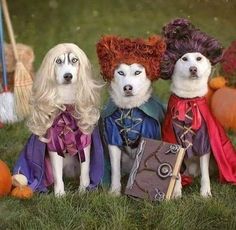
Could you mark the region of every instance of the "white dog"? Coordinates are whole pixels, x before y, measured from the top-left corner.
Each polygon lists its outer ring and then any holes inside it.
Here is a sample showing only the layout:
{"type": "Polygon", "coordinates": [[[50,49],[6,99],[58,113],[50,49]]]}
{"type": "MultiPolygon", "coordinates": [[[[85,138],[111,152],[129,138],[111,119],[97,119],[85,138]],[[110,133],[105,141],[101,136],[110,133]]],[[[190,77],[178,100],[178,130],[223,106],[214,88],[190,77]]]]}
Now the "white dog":
{"type": "Polygon", "coordinates": [[[90,170],[90,161],[91,133],[98,120],[99,116],[98,104],[99,100],[98,87],[92,78],[91,67],[90,63],[86,55],[80,48],[73,44],[66,43],[57,45],[49,51],[45,57],[36,77],[33,87],[32,108],[32,114],[29,120],[28,125],[31,131],[40,137],[40,140],[47,143],[48,147],[54,182],[54,193],[58,196],[65,194],[63,178],[63,169],[68,176],[80,175],[80,191],[84,191],[90,182],[89,172],[90,170]],[[60,133],[56,133],[55,129],[60,129],[60,133]],[[80,151],[84,156],[84,162],[81,156],[80,151]],[[81,162],[81,167],[79,167],[79,158],[81,162]],[[67,125],[68,119],[70,123],[67,125]]]}
{"type": "MultiPolygon", "coordinates": [[[[116,105],[120,108],[126,109],[130,109],[138,107],[147,102],[150,97],[152,92],[151,81],[147,77],[145,69],[142,65],[135,63],[130,65],[124,64],[120,64],[115,70],[114,75],[114,79],[111,83],[110,88],[110,95],[116,105]]],[[[129,147],[129,142],[125,147],[125,151],[121,155],[121,149],[116,145],[108,145],[109,153],[111,164],[111,176],[112,174],[111,183],[111,187],[110,192],[114,193],[119,195],[121,190],[121,164],[122,166],[122,171],[128,173],[133,165],[134,157],[136,153],[136,148],[129,147]]]]}
{"type": "MultiPolygon", "coordinates": [[[[167,47],[162,63],[162,77],[165,79],[171,79],[171,95],[169,101],[166,115],[163,127],[163,140],[172,143],[176,143],[182,146],[186,152],[184,161],[186,168],[182,175],[184,184],[189,184],[190,180],[186,180],[186,176],[191,176],[195,177],[201,174],[201,183],[200,194],[204,197],[209,197],[212,195],[211,190],[209,172],[209,163],[211,152],[214,157],[218,166],[220,177],[220,181],[225,182],[235,183],[236,179],[234,172],[236,162],[235,151],[230,141],[226,135],[223,129],[212,115],[208,106],[205,96],[208,90],[208,80],[213,66],[221,60],[223,49],[220,43],[215,39],[196,28],[189,20],[180,18],[172,21],[162,28],[167,47]]],[[[181,180],[177,180],[176,186],[172,197],[182,197],[182,189],[181,180]]]]}
{"type": "Polygon", "coordinates": [[[117,106],[121,108],[127,108],[127,109],[131,108],[138,107],[148,100],[151,96],[152,91],[151,82],[148,78],[146,74],[145,68],[139,64],[135,63],[130,65],[124,64],[120,64],[115,70],[114,74],[114,78],[110,85],[110,93],[111,97],[117,106]]]}
{"type": "MultiPolygon", "coordinates": [[[[207,94],[208,90],[208,80],[211,73],[211,64],[209,60],[204,56],[202,54],[197,52],[187,53],[180,58],[176,63],[174,69],[173,76],[172,74],[171,92],[181,98],[191,98],[202,97],[207,94]]],[[[199,168],[199,159],[195,157],[185,159],[185,163],[187,167],[188,174],[195,177],[201,174],[201,195],[205,197],[211,196],[210,180],[209,173],[209,168],[210,152],[200,156],[200,171],[199,168]]],[[[181,180],[177,180],[176,185],[174,192],[173,197],[180,197],[182,193],[181,192],[181,180]]]]}
{"type": "Polygon", "coordinates": [[[110,158],[111,170],[111,183],[110,192],[118,196],[121,191],[121,173],[129,173],[134,161],[141,136],[153,139],[161,139],[161,123],[164,118],[164,109],[162,105],[157,99],[152,96],[152,81],[159,77],[160,69],[160,61],[163,54],[165,46],[161,38],[157,36],[153,36],[146,40],[142,39],[130,39],[113,36],[105,36],[97,43],[97,51],[102,72],[103,78],[109,82],[109,88],[110,100],[102,114],[105,135],[110,158]]]}

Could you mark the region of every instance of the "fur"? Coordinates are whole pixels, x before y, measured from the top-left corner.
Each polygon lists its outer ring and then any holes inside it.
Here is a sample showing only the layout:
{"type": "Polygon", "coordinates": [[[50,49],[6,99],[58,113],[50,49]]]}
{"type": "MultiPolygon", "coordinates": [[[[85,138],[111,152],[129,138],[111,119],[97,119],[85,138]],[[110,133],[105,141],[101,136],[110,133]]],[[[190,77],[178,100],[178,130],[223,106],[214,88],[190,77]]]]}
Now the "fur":
{"type": "Polygon", "coordinates": [[[135,63],[131,65],[123,64],[119,65],[115,70],[114,74],[114,78],[110,85],[110,95],[113,100],[118,107],[123,108],[131,108],[138,107],[144,103],[150,98],[152,91],[151,85],[151,81],[146,77],[146,72],[144,67],[138,64],[135,63]],[[124,89],[123,88],[128,85],[132,86],[132,96],[126,96],[124,89]],[[136,76],[134,72],[138,71],[142,72],[140,74],[136,76]],[[125,76],[119,75],[121,74],[118,73],[122,71],[125,75],[125,76]]]}
{"type": "Polygon", "coordinates": [[[191,98],[205,96],[208,90],[208,86],[207,82],[211,72],[211,64],[207,58],[200,53],[196,52],[193,53],[187,53],[180,58],[176,63],[174,69],[173,74],[171,78],[172,80],[171,87],[171,91],[178,96],[184,98],[191,98]],[[192,67],[196,67],[197,68],[197,72],[195,76],[192,76],[190,70],[188,70],[192,67]],[[198,61],[198,58],[202,59],[198,61]]]}
{"type": "MultiPolygon", "coordinates": [[[[126,108],[128,109],[138,107],[147,101],[151,96],[152,89],[151,86],[151,81],[147,77],[145,69],[142,65],[136,63],[129,65],[125,64],[121,64],[115,69],[114,74],[114,78],[111,82],[110,87],[110,95],[116,105],[120,108],[126,108]],[[131,86],[132,90],[131,95],[125,95],[127,94],[124,89],[127,85],[131,86]],[[140,73],[137,75],[135,74],[140,73]]],[[[131,149],[126,148],[128,154],[121,154],[121,150],[117,146],[109,145],[108,146],[110,157],[112,172],[112,180],[110,193],[111,192],[114,194],[119,195],[121,190],[121,182],[120,184],[121,176],[121,163],[122,165],[122,170],[127,172],[131,169],[130,165],[134,162],[131,155],[131,149]]]]}
{"type": "MultiPolygon", "coordinates": [[[[118,108],[129,109],[141,106],[143,104],[151,97],[152,89],[151,83],[160,77],[160,63],[165,50],[165,44],[160,36],[152,36],[145,40],[143,39],[135,39],[123,38],[111,35],[112,36],[103,36],[97,44],[97,53],[101,69],[101,73],[105,81],[109,81],[109,93],[111,98],[118,108]]],[[[111,165],[111,185],[110,192],[116,195],[119,195],[121,191],[121,164],[123,171],[129,172],[130,169],[133,162],[133,156],[136,150],[126,147],[126,154],[121,153],[121,149],[114,145],[108,145],[111,165]]]]}
{"type": "MultiPolygon", "coordinates": [[[[208,79],[211,73],[212,64],[214,65],[221,60],[223,48],[217,40],[202,32],[198,29],[188,20],[180,18],[172,21],[163,27],[163,32],[167,46],[162,63],[162,77],[165,79],[171,79],[171,92],[182,98],[190,98],[201,97],[207,94],[208,88],[208,79]]],[[[197,176],[200,172],[201,176],[201,187],[200,192],[203,197],[207,197],[211,196],[210,180],[209,173],[209,167],[210,153],[200,156],[200,158],[196,163],[196,159],[187,159],[185,162],[187,168],[186,172],[193,176],[197,176]]],[[[182,187],[179,179],[174,190],[173,197],[182,197],[182,187]]]]}
{"type": "MultiPolygon", "coordinates": [[[[91,133],[99,118],[99,84],[92,79],[92,74],[90,62],[84,52],[76,45],[68,43],[64,43],[56,46],[47,53],[36,76],[33,86],[33,93],[31,101],[31,115],[28,122],[28,127],[32,132],[40,137],[41,141],[47,142],[50,141],[45,138],[48,128],[50,128],[54,119],[60,111],[65,109],[64,104],[75,104],[75,111],[72,115],[78,119],[77,125],[83,133],[89,134],[91,133]]],[[[49,156],[52,167],[52,170],[54,182],[54,192],[57,197],[65,194],[63,178],[63,167],[68,176],[73,176],[78,175],[79,166],[79,162],[75,156],[70,156],[66,153],[64,158],[55,152],[49,151],[49,156]]],[[[84,191],[90,182],[89,174],[90,156],[90,145],[84,148],[85,158],[85,162],[81,163],[80,168],[80,191],[84,191]]]]}
{"type": "MultiPolygon", "coordinates": [[[[115,104],[120,108],[131,108],[138,107],[147,101],[151,96],[152,89],[151,86],[151,81],[147,77],[145,69],[142,65],[136,63],[129,65],[125,64],[121,64],[115,69],[114,74],[114,79],[111,81],[109,93],[115,104]],[[132,87],[131,95],[126,95],[124,87],[128,85],[132,87]],[[137,75],[135,74],[140,73],[137,75]]],[[[126,154],[122,153],[120,149],[116,146],[108,145],[112,171],[112,180],[110,192],[116,195],[119,195],[121,191],[121,182],[120,184],[121,176],[121,163],[122,165],[122,170],[128,173],[131,168],[130,166],[133,162],[132,155],[132,151],[130,148],[126,148],[126,154]]]]}
{"type": "Polygon", "coordinates": [[[214,38],[201,31],[194,26],[189,20],[181,18],[172,21],[163,27],[162,33],[165,39],[166,45],[167,46],[166,51],[162,60],[161,73],[162,78],[166,79],[170,79],[172,77],[176,62],[185,54],[188,53],[196,52],[200,53],[208,59],[212,65],[216,64],[222,59],[223,49],[222,45],[214,38]]]}
{"type": "MultiPolygon", "coordinates": [[[[63,103],[57,102],[59,90],[60,92],[61,85],[56,82],[56,65],[57,67],[56,58],[57,58],[64,53],[73,53],[78,59],[79,66],[77,80],[75,86],[76,90],[75,95],[75,106],[78,116],[78,125],[83,133],[91,133],[99,117],[99,103],[100,101],[99,90],[101,86],[96,83],[92,78],[92,71],[90,62],[84,52],[76,45],[68,43],[64,43],[56,46],[47,53],[39,69],[35,78],[32,91],[31,106],[31,116],[29,117],[28,124],[29,129],[35,134],[42,138],[46,133],[47,129],[51,126],[55,117],[58,113],[63,103]]],[[[65,90],[69,86],[65,85],[65,90]]]]}

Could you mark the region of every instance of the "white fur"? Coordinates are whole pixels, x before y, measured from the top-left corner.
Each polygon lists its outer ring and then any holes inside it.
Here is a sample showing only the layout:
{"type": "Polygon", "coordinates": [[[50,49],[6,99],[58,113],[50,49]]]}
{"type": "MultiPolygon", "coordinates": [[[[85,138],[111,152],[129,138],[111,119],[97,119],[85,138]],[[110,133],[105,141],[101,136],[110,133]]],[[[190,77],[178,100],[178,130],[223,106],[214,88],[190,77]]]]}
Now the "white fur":
{"type": "Polygon", "coordinates": [[[31,132],[38,136],[42,141],[48,129],[53,123],[53,121],[57,115],[63,103],[74,103],[76,112],[75,116],[78,117],[77,124],[80,129],[83,133],[91,133],[100,116],[99,105],[100,107],[100,93],[101,85],[93,79],[92,68],[89,60],[84,52],[77,45],[70,43],[63,43],[55,46],[47,52],[37,73],[34,80],[32,90],[32,96],[30,100],[31,113],[28,120],[27,124],[31,132]]]}
{"type": "MultiPolygon", "coordinates": [[[[208,86],[207,84],[211,71],[211,64],[209,60],[204,56],[201,53],[195,52],[191,53],[187,53],[180,58],[176,63],[172,77],[171,90],[173,93],[182,98],[191,98],[200,97],[205,96],[208,90],[208,86]],[[196,76],[192,76],[190,71],[190,67],[197,67],[196,76]],[[200,56],[200,60],[198,60],[200,56]]],[[[204,155],[200,157],[200,160],[195,158],[187,159],[185,162],[187,168],[186,170],[188,174],[195,177],[201,172],[201,186],[200,193],[203,197],[207,197],[211,196],[210,180],[209,175],[209,167],[210,153],[204,155]],[[200,162],[200,167],[198,166],[200,162]]],[[[174,190],[173,197],[181,197],[182,191],[182,185],[181,187],[178,180],[174,190]]]]}
{"type": "Polygon", "coordinates": [[[121,191],[121,155],[121,151],[117,146],[113,145],[108,145],[109,154],[110,158],[111,166],[111,184],[110,193],[114,194],[115,195],[119,196],[121,191]]]}
{"type": "MultiPolygon", "coordinates": [[[[152,92],[151,81],[147,77],[145,69],[142,65],[134,63],[130,65],[125,64],[121,64],[115,69],[114,74],[114,78],[111,82],[110,87],[110,95],[116,105],[120,108],[131,108],[138,107],[147,101],[150,97],[152,92]],[[127,96],[123,88],[128,85],[133,87],[131,94],[127,96]]],[[[131,166],[133,162],[132,155],[133,150],[126,148],[126,154],[121,154],[121,150],[116,146],[112,145],[108,145],[109,152],[111,164],[111,184],[110,193],[116,195],[120,195],[121,189],[121,161],[122,163],[122,169],[127,172],[130,171],[131,166]]]]}
{"type": "Polygon", "coordinates": [[[182,190],[181,177],[179,173],[179,177],[176,181],[175,187],[173,193],[172,198],[181,198],[182,196],[182,190]]]}
{"type": "Polygon", "coordinates": [[[89,166],[90,164],[90,145],[85,148],[84,149],[85,156],[85,160],[82,164],[81,162],[81,167],[79,167],[79,163],[76,157],[71,156],[67,154],[65,158],[62,157],[55,152],[49,151],[50,163],[51,161],[54,184],[54,194],[59,197],[60,196],[65,195],[64,183],[63,178],[63,171],[64,169],[64,174],[69,177],[74,177],[78,175],[79,175],[79,172],[75,171],[80,169],[80,182],[79,190],[80,192],[84,192],[89,184],[90,182],[89,172],[90,168],[89,166]]]}
{"type": "Polygon", "coordinates": [[[60,104],[74,104],[76,99],[75,94],[76,96],[76,91],[77,87],[76,84],[67,84],[63,85],[57,85],[57,96],[56,101],[57,103],[60,102],[60,104]]]}
{"type": "Polygon", "coordinates": [[[77,80],[78,76],[77,72],[78,73],[79,64],[78,59],[73,53],[64,53],[57,58],[57,61],[61,61],[63,63],[57,63],[57,65],[55,67],[55,73],[58,84],[64,84],[65,82],[64,76],[68,73],[72,74],[72,78],[71,83],[75,83],[77,80]],[[73,59],[75,62],[74,64],[72,61],[73,59]]]}
{"type": "Polygon", "coordinates": [[[114,78],[111,82],[110,87],[110,95],[116,105],[121,108],[131,108],[138,107],[144,103],[150,98],[152,91],[151,85],[151,81],[147,78],[145,69],[142,65],[134,63],[134,64],[129,65],[125,64],[121,64],[115,69],[114,74],[114,78]],[[123,88],[127,85],[131,85],[133,88],[132,92],[133,96],[126,96],[124,91],[123,88]],[[140,71],[140,74],[136,75],[135,74],[136,71],[140,71]],[[119,74],[122,71],[124,74],[124,76],[119,74]]]}
{"type": "Polygon", "coordinates": [[[211,196],[210,180],[209,173],[209,169],[210,153],[209,153],[200,157],[200,161],[201,177],[201,183],[200,194],[204,197],[211,197],[212,195],[211,196]]]}
{"type": "Polygon", "coordinates": [[[184,55],[176,62],[173,74],[172,76],[171,91],[178,96],[184,98],[190,98],[205,96],[208,90],[207,82],[211,72],[211,64],[207,58],[200,53],[196,52],[194,53],[187,53],[184,55]],[[191,66],[195,66],[197,69],[197,74],[198,78],[194,79],[191,76],[189,69],[191,66]],[[199,57],[203,58],[199,61],[197,61],[198,56],[199,57]],[[187,61],[184,61],[183,58],[187,58],[187,61]]]}
{"type": "MultiPolygon", "coordinates": [[[[90,168],[90,145],[84,148],[85,158],[85,162],[81,163],[81,165],[79,168],[79,162],[76,156],[70,156],[69,154],[65,154],[65,158],[62,157],[55,152],[49,152],[50,161],[52,166],[52,170],[54,181],[54,192],[56,196],[60,196],[65,194],[64,184],[63,179],[63,169],[66,176],[72,177],[76,176],[80,174],[80,184],[79,189],[80,193],[85,191],[90,182],[89,172],[90,168]],[[76,170],[80,170],[80,173],[76,171],[76,170]]],[[[57,64],[55,68],[55,74],[57,84],[55,86],[57,91],[57,95],[56,102],[61,105],[66,104],[74,104],[76,99],[77,81],[79,66],[78,62],[72,64],[68,62],[67,56],[69,55],[70,59],[75,58],[75,56],[71,53],[66,53],[57,57],[64,61],[60,64],[57,64]],[[68,73],[72,73],[72,78],[69,83],[64,80],[64,75],[68,73]]]]}

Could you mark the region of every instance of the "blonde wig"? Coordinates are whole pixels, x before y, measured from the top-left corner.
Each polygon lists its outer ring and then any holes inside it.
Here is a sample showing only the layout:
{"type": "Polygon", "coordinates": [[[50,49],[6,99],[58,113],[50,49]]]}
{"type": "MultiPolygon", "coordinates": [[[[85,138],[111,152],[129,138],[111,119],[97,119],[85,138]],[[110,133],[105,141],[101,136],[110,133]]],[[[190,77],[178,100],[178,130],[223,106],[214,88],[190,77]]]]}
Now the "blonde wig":
{"type": "Polygon", "coordinates": [[[27,124],[31,132],[39,136],[41,140],[47,141],[44,137],[47,132],[48,128],[50,128],[56,116],[64,106],[56,103],[57,93],[57,86],[55,72],[56,61],[57,57],[65,53],[70,52],[74,54],[79,60],[79,66],[77,84],[75,108],[75,114],[73,114],[78,120],[78,126],[82,132],[87,134],[91,133],[98,120],[100,115],[99,111],[100,93],[101,85],[96,82],[92,77],[91,65],[85,53],[77,46],[71,43],[64,43],[57,45],[48,51],[35,77],[33,85],[31,103],[31,115],[28,120],[27,124]]]}

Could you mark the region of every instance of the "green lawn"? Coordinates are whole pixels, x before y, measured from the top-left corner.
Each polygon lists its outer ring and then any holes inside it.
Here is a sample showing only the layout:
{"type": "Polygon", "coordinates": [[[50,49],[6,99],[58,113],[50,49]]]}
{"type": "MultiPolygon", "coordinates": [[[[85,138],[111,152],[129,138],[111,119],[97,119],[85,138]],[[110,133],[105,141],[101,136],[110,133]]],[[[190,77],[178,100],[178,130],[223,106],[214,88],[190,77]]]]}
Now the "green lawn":
{"type": "MultiPolygon", "coordinates": [[[[65,42],[73,42],[77,44],[86,52],[94,67],[95,76],[99,77],[99,69],[95,49],[95,45],[102,34],[115,34],[134,37],[138,36],[145,37],[160,32],[163,24],[176,17],[188,17],[200,28],[216,37],[226,46],[232,41],[236,39],[236,1],[230,0],[145,0],[136,1],[132,0],[74,0],[66,1],[58,0],[42,1],[32,0],[9,0],[9,7],[18,41],[33,46],[36,57],[35,70],[39,67],[41,61],[48,49],[58,43],[65,42]]],[[[183,199],[159,204],[133,200],[124,196],[116,198],[107,195],[106,191],[100,191],[83,195],[76,194],[77,186],[74,181],[67,181],[66,186],[70,192],[66,197],[57,200],[52,194],[46,195],[35,195],[30,201],[21,201],[8,197],[0,199],[0,230],[11,229],[117,229],[227,229],[236,229],[236,191],[234,186],[219,184],[214,176],[212,180],[212,187],[213,199],[202,199],[199,194],[199,180],[192,186],[185,189],[183,199]]],[[[4,129],[0,129],[0,158],[8,163],[12,167],[29,134],[23,123],[12,125],[6,125],[4,129]]],[[[169,95],[169,83],[159,80],[154,84],[155,92],[165,103],[169,95]]],[[[236,135],[230,134],[231,138],[236,145],[236,135]]],[[[105,88],[103,94],[103,101],[107,95],[105,88]]]]}

